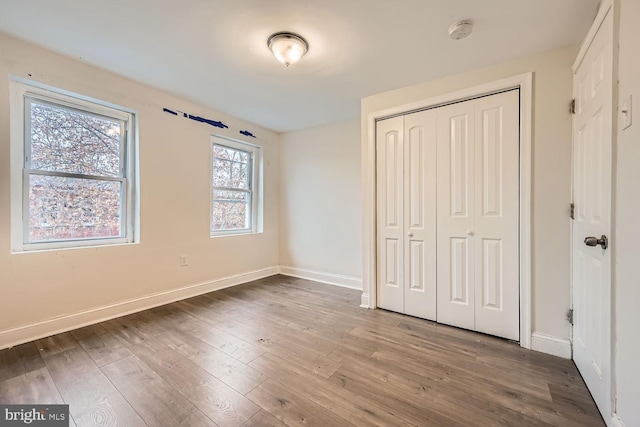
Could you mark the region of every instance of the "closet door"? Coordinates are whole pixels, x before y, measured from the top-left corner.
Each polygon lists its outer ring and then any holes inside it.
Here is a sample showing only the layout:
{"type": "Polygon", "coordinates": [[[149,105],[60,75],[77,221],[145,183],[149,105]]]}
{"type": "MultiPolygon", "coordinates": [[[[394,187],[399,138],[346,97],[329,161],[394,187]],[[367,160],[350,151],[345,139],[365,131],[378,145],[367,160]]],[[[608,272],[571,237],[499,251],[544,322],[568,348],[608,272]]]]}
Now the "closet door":
{"type": "Polygon", "coordinates": [[[428,110],[404,116],[404,223],[405,227],[404,246],[405,261],[404,266],[404,313],[410,315],[432,320],[436,320],[436,167],[436,110],[428,110]]]}
{"type": "Polygon", "coordinates": [[[444,323],[519,341],[519,102],[518,91],[514,90],[438,109],[438,217],[437,258],[438,322],[444,323]]]}
{"type": "Polygon", "coordinates": [[[436,320],[436,212],[435,207],[436,185],[436,110],[430,110],[377,122],[376,145],[377,167],[378,301],[378,307],[431,320],[436,320]]]}
{"type": "Polygon", "coordinates": [[[403,130],[403,117],[397,117],[377,122],[376,131],[376,162],[377,172],[376,176],[377,194],[377,305],[382,308],[398,312],[404,312],[404,255],[403,251],[404,239],[404,181],[403,177],[404,157],[403,130]]]}
{"type": "Polygon", "coordinates": [[[473,100],[443,107],[437,110],[437,252],[437,321],[443,323],[468,329],[475,329],[474,270],[475,247],[473,243],[475,202],[474,194],[475,158],[475,123],[473,100]]]}
{"type": "Polygon", "coordinates": [[[507,92],[475,100],[475,131],[476,135],[475,168],[475,213],[474,217],[475,273],[475,330],[519,341],[519,91],[507,92]]]}

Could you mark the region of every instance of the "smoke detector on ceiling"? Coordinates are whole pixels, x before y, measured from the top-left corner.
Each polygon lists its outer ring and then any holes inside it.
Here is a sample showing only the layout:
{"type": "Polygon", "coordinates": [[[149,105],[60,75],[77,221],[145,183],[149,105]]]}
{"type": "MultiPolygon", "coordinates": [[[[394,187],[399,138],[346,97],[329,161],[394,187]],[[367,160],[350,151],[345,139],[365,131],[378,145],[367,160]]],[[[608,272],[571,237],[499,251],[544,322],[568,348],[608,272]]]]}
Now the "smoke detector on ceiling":
{"type": "Polygon", "coordinates": [[[473,23],[469,20],[464,20],[453,23],[449,28],[449,34],[451,39],[456,40],[465,38],[471,34],[473,27],[473,23]]]}

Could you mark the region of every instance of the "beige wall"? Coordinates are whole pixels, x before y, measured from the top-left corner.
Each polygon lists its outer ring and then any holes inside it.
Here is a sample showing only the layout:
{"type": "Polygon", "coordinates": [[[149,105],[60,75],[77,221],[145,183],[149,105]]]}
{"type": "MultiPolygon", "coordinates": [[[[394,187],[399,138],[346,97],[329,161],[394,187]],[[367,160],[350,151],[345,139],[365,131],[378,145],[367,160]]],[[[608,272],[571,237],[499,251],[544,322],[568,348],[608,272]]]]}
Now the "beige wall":
{"type": "Polygon", "coordinates": [[[280,246],[280,262],[282,266],[304,269],[322,273],[352,277],[359,281],[362,273],[361,258],[361,212],[360,151],[360,129],[358,120],[352,120],[281,135],[280,190],[281,197],[280,218],[281,229],[280,246]]]}
{"type": "Polygon", "coordinates": [[[640,284],[638,264],[640,257],[640,223],[637,216],[640,211],[640,58],[640,28],[637,24],[637,19],[640,15],[640,3],[636,0],[620,0],[619,100],[633,96],[633,125],[624,131],[619,125],[617,145],[616,210],[616,228],[613,246],[615,251],[614,314],[614,355],[615,391],[617,395],[617,414],[626,426],[640,426],[640,369],[637,364],[640,359],[640,345],[638,329],[640,322],[640,311],[637,306],[640,301],[640,284]]]}
{"type": "Polygon", "coordinates": [[[533,331],[565,340],[569,339],[569,325],[566,319],[566,313],[570,305],[570,251],[568,207],[570,201],[571,165],[571,116],[567,108],[572,97],[572,75],[571,66],[576,56],[578,47],[569,47],[422,84],[371,96],[362,100],[361,125],[363,144],[367,143],[367,118],[370,113],[456,91],[528,72],[534,72],[533,115],[533,134],[532,147],[533,155],[532,270],[532,292],[533,296],[532,319],[533,331]]]}
{"type": "MultiPolygon", "coordinates": [[[[110,73],[0,34],[0,293],[0,344],[3,344],[3,331],[24,325],[144,296],[278,265],[278,135],[228,116],[190,103],[110,73]],[[133,109],[138,112],[141,192],[141,243],[133,245],[16,254],[10,255],[9,91],[9,74],[22,77],[133,109]],[[248,129],[260,137],[251,141],[264,146],[264,234],[211,239],[209,235],[210,135],[216,133],[240,139],[239,129],[248,129]],[[222,130],[161,112],[165,106],[220,120],[229,125],[230,129],[222,130]],[[189,267],[179,267],[180,254],[189,255],[189,267]]],[[[212,78],[211,84],[221,84],[212,78]]]]}

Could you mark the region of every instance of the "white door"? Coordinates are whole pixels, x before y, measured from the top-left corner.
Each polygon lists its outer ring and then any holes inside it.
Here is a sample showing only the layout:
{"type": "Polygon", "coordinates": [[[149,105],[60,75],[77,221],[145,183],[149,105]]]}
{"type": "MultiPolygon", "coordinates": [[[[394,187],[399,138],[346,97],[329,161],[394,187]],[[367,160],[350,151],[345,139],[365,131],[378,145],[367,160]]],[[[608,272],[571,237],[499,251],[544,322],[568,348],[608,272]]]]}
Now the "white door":
{"type": "Polygon", "coordinates": [[[519,91],[516,90],[475,100],[475,113],[476,144],[475,161],[475,217],[474,221],[475,267],[475,330],[518,341],[520,337],[519,256],[519,91]]]}
{"type": "Polygon", "coordinates": [[[403,250],[404,242],[404,187],[403,170],[404,164],[403,117],[397,117],[377,122],[376,131],[376,160],[377,175],[376,179],[377,193],[377,249],[378,253],[377,272],[377,302],[379,307],[398,312],[404,312],[404,254],[403,250]]]}
{"type": "Polygon", "coordinates": [[[472,241],[474,222],[475,133],[474,128],[474,103],[469,101],[440,108],[438,112],[437,155],[438,159],[437,220],[437,294],[438,322],[469,329],[475,329],[474,269],[475,247],[472,241]]]}
{"type": "Polygon", "coordinates": [[[437,152],[438,164],[437,205],[437,321],[519,341],[519,92],[514,90],[448,106],[438,109],[437,152]]]}
{"type": "Polygon", "coordinates": [[[376,134],[377,177],[378,291],[378,307],[431,320],[436,320],[436,211],[435,207],[436,193],[436,114],[433,109],[377,122],[376,134]]]}
{"type": "Polygon", "coordinates": [[[573,226],[572,256],[573,262],[573,300],[574,316],[573,339],[573,358],[603,416],[608,419],[611,413],[611,376],[610,371],[611,331],[611,249],[602,246],[601,236],[611,236],[612,123],[613,84],[612,71],[612,36],[613,32],[612,15],[610,10],[574,75],[574,94],[576,101],[574,120],[573,180],[575,211],[573,226]],[[586,242],[587,237],[593,238],[586,242]]]}
{"type": "Polygon", "coordinates": [[[405,191],[404,220],[406,236],[404,245],[405,261],[404,265],[405,273],[404,313],[410,315],[432,320],[436,320],[436,158],[436,109],[405,115],[404,120],[405,153],[404,167],[405,191]]]}

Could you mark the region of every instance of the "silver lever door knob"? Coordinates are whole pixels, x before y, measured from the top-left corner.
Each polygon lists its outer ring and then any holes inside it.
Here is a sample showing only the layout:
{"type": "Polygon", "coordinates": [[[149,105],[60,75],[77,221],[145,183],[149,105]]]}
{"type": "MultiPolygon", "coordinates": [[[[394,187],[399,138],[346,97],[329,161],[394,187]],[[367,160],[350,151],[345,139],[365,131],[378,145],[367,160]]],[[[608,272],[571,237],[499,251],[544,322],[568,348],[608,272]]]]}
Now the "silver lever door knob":
{"type": "Polygon", "coordinates": [[[474,231],[469,229],[469,230],[466,231],[466,234],[471,237],[472,236],[474,236],[474,231]]]}
{"type": "Polygon", "coordinates": [[[607,235],[603,235],[599,238],[598,238],[591,236],[585,238],[584,241],[585,245],[593,247],[600,245],[603,249],[607,249],[608,247],[608,238],[605,236],[607,235]]]}
{"type": "Polygon", "coordinates": [[[412,237],[415,235],[411,232],[410,232],[406,235],[411,238],[412,237]]]}

